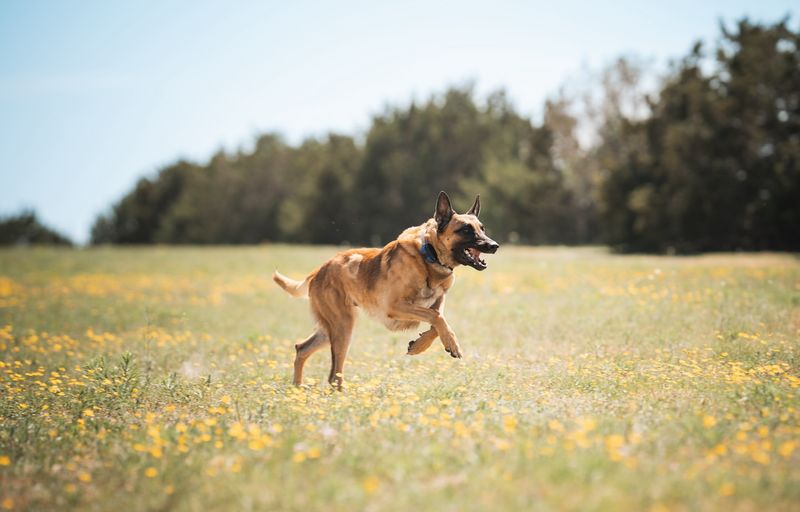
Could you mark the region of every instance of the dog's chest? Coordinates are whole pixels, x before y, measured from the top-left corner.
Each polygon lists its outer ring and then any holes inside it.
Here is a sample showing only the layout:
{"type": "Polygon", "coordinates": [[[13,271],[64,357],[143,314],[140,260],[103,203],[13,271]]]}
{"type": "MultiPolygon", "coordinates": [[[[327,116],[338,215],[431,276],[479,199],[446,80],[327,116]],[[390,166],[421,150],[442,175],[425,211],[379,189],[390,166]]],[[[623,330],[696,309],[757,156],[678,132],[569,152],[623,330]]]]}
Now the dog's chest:
{"type": "Polygon", "coordinates": [[[417,290],[417,293],[413,300],[413,304],[424,307],[429,307],[444,294],[445,290],[442,286],[430,287],[427,283],[417,290]]]}

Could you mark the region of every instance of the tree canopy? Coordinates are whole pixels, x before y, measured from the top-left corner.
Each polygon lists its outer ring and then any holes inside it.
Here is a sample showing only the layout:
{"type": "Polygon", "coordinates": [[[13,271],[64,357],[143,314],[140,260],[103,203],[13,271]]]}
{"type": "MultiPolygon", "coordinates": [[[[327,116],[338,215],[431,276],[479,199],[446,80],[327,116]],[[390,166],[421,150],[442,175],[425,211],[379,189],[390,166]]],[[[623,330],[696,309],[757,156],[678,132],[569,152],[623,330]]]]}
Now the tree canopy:
{"type": "Polygon", "coordinates": [[[722,26],[722,40],[713,52],[713,70],[706,72],[705,48],[699,43],[677,64],[650,106],[650,115],[642,121],[623,123],[611,137],[624,141],[625,150],[609,155],[608,176],[599,190],[602,198],[602,223],[606,228],[605,241],[623,250],[687,252],[744,249],[778,249],[797,250],[800,246],[800,123],[800,34],[787,28],[786,20],[771,26],[760,26],[743,19],[732,30],[722,26]]]}

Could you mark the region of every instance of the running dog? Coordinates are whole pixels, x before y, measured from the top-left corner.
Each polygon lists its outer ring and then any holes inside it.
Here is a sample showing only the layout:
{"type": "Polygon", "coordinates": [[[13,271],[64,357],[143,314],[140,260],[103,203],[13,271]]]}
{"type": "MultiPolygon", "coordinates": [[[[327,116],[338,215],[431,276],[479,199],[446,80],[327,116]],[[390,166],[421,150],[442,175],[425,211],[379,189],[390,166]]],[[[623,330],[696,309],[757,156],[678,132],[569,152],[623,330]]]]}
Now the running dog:
{"type": "Polygon", "coordinates": [[[425,351],[438,336],[446,351],[454,358],[462,358],[461,348],[443,313],[446,294],[454,282],[453,269],[462,264],[480,271],[488,268],[480,253],[495,253],[500,246],[487,235],[478,217],[480,210],[480,196],[465,214],[456,214],[446,193],[442,191],[438,196],[434,216],[423,224],[408,228],[383,248],[361,248],[340,252],[301,281],[293,280],[275,271],[272,279],[293,297],[309,297],[312,312],[317,324],[316,330],[304,341],[296,345],[293,383],[302,385],[304,364],[313,353],[329,345],[332,358],[329,383],[341,390],[345,363],[358,306],[394,331],[414,329],[422,322],[432,326],[408,344],[408,355],[415,355],[425,351]]]}

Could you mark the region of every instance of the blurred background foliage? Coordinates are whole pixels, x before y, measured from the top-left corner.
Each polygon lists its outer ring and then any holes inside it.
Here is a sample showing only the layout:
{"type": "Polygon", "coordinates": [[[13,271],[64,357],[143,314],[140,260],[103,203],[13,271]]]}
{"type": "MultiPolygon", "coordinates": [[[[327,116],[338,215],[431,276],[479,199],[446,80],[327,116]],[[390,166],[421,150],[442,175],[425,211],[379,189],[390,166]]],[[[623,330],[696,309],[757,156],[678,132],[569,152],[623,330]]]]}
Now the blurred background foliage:
{"type": "Polygon", "coordinates": [[[5,217],[0,217],[0,245],[14,245],[18,246],[39,245],[62,245],[71,246],[72,242],[68,238],[45,226],[38,220],[35,213],[31,211],[25,211],[19,214],[5,217]]]}
{"type": "Polygon", "coordinates": [[[711,49],[698,43],[647,91],[645,66],[634,59],[621,58],[601,72],[584,91],[560,94],[545,103],[541,123],[520,114],[502,90],[479,100],[470,86],[454,87],[421,103],[389,108],[375,118],[364,135],[333,134],[292,146],[273,133],[260,136],[251,150],[218,153],[205,164],[180,161],[164,168],[154,177],[144,178],[92,226],[93,244],[187,244],[283,242],[376,245],[392,240],[406,226],[423,221],[432,212],[437,191],[446,190],[463,211],[480,192],[486,224],[495,239],[528,244],[606,244],[619,251],[682,253],[717,250],[800,250],[800,33],[788,27],[788,18],[773,24],[755,24],[744,18],[732,27],[721,26],[720,41],[711,49]]]}

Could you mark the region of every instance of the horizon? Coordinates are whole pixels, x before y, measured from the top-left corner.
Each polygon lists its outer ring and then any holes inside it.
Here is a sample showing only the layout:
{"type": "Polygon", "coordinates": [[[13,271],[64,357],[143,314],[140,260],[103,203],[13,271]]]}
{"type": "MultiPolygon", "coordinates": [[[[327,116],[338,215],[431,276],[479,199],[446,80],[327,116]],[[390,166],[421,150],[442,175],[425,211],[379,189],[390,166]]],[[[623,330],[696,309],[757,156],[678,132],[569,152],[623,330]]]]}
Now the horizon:
{"type": "Polygon", "coordinates": [[[357,136],[365,134],[371,119],[387,108],[425,100],[457,84],[474,83],[477,98],[503,88],[520,113],[538,120],[545,100],[554,97],[561,86],[626,54],[652,61],[657,69],[686,54],[696,40],[712,43],[717,39],[720,19],[729,25],[740,18],[773,23],[787,16],[797,26],[796,8],[788,2],[776,1],[757,3],[720,1],[699,5],[682,2],[668,6],[643,6],[627,1],[610,7],[564,2],[557,12],[537,12],[536,6],[508,1],[490,11],[476,3],[461,4],[457,17],[447,9],[452,4],[391,6],[348,3],[346,8],[307,3],[278,7],[240,2],[235,10],[208,2],[135,5],[86,3],[76,10],[65,4],[44,8],[20,2],[0,5],[0,102],[3,112],[0,150],[12,159],[0,174],[5,193],[0,201],[0,215],[7,216],[33,208],[41,222],[82,244],[87,242],[92,223],[140,179],[179,159],[203,162],[216,152],[250,147],[259,133],[278,132],[291,144],[334,132],[357,136]]]}

